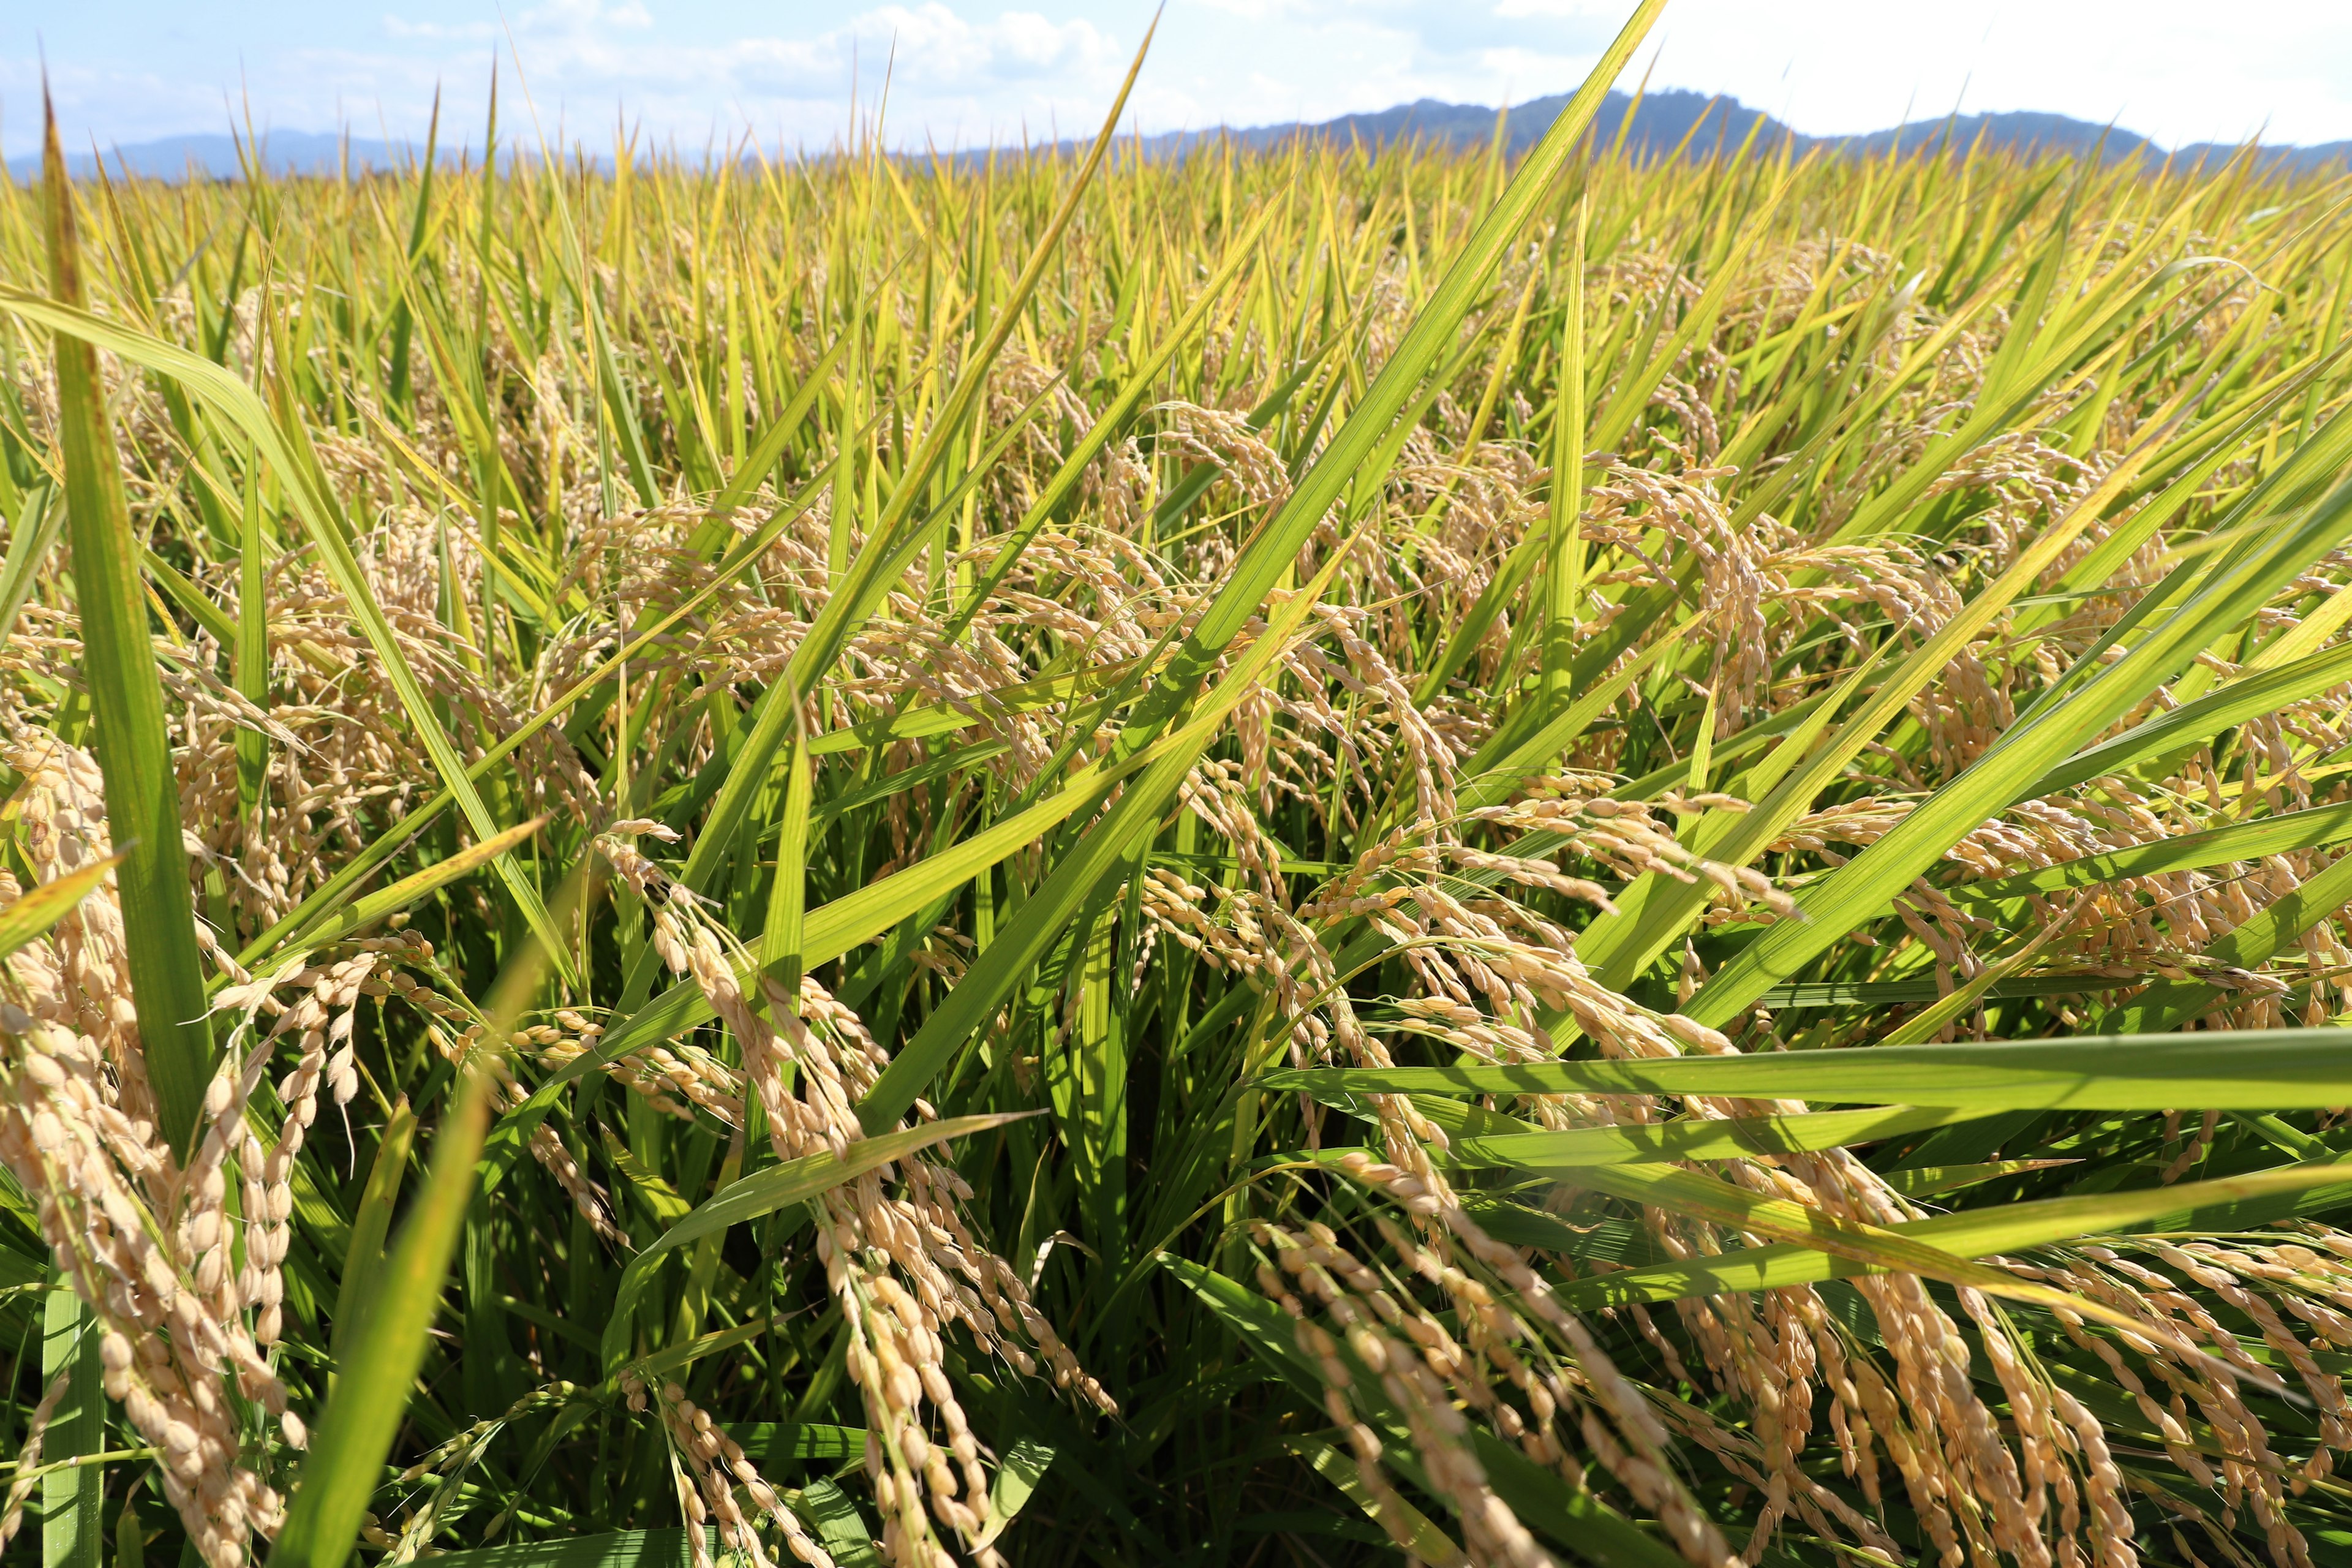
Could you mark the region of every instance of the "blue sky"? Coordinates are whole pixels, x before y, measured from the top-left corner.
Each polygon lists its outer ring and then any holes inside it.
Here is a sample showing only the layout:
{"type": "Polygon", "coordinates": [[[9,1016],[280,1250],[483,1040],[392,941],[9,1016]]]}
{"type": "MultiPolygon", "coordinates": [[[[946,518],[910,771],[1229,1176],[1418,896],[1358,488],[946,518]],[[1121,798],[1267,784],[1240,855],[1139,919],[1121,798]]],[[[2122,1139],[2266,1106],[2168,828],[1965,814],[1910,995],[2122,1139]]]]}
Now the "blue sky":
{"type": "MultiPolygon", "coordinates": [[[[601,142],[622,112],[644,132],[690,146],[748,129],[770,145],[824,145],[850,123],[853,80],[869,110],[890,63],[887,132],[895,142],[950,145],[1092,128],[1153,12],[1149,0],[898,0],[877,5],[766,0],[387,0],[379,7],[264,0],[0,0],[0,150],[32,151],[43,47],[70,141],[103,145],[228,127],[233,103],[272,128],[420,135],[436,81],[459,123],[478,128],[493,50],[519,62],[544,127],[601,142]]],[[[1672,0],[1655,39],[1654,83],[1729,93],[1816,133],[1864,130],[1948,110],[2044,109],[2119,122],[2167,143],[2255,133],[2299,143],[2352,138],[2352,5],[2341,0],[1672,0]]],[[[1576,83],[1631,0],[1171,0],[1130,116],[1145,131],[1322,118],[1425,96],[1485,103],[1558,92],[1576,83]]]]}

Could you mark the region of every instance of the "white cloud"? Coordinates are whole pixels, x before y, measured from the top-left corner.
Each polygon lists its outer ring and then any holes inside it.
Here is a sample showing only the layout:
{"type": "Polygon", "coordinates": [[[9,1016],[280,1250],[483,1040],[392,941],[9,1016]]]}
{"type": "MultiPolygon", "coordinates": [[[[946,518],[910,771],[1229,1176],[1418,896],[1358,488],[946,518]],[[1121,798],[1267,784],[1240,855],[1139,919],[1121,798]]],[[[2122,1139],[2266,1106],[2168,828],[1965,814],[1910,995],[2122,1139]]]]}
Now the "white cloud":
{"type": "Polygon", "coordinates": [[[1124,53],[1098,28],[1084,18],[1058,23],[1034,12],[1013,11],[987,20],[971,20],[939,2],[877,6],[809,36],[749,35],[713,43],[679,42],[643,33],[652,21],[640,5],[605,5],[595,0],[560,0],[523,15],[513,35],[512,48],[536,100],[575,108],[624,104],[632,118],[656,131],[696,131],[713,122],[748,121],[808,137],[840,129],[855,82],[870,102],[888,79],[894,121],[906,128],[947,118],[978,130],[1015,124],[1022,111],[1099,101],[1124,53]]]}
{"type": "Polygon", "coordinates": [[[2267,126],[2273,139],[2307,142],[2352,137],[2352,9],[2335,0],[2264,0],[2259,26],[2248,26],[2250,7],[2214,5],[2207,0],[1986,0],[1966,8],[1873,0],[1677,0],[1662,28],[1659,80],[1734,93],[1819,134],[1888,125],[1905,113],[2039,109],[2120,124],[2168,144],[2212,137],[2233,139],[2267,126]]]}
{"type": "Polygon", "coordinates": [[[1493,9],[1496,16],[1507,19],[1588,16],[1615,18],[1621,8],[1603,0],[1499,0],[1493,9]]]}
{"type": "Polygon", "coordinates": [[[497,36],[497,28],[488,22],[446,24],[425,21],[411,21],[388,12],[382,20],[386,35],[396,39],[439,40],[489,40],[497,36]]]}
{"type": "MultiPolygon", "coordinates": [[[[1858,132],[1950,110],[2041,109],[2122,124],[2167,144],[2265,132],[2272,140],[2307,142],[2352,138],[2352,7],[2338,0],[2264,0],[2259,27],[2247,26],[2247,9],[2197,0],[1980,0],[1966,8],[1903,0],[1673,0],[1629,76],[1655,66],[1653,85],[1727,93],[1816,134],[1858,132]]],[[[1370,110],[1423,94],[1481,103],[1570,89],[1631,8],[1629,0],[1194,0],[1195,26],[1208,4],[1311,46],[1252,47],[1254,61],[1273,61],[1291,97],[1321,110],[1370,110]]]]}

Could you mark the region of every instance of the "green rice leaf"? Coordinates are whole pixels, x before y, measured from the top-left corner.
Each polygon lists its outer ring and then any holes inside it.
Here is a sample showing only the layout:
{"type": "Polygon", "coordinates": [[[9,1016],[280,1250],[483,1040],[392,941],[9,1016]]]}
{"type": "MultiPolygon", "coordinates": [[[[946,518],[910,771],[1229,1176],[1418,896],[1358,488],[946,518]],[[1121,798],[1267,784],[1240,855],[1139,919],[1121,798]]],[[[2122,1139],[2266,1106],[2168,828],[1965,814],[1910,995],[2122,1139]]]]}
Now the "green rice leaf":
{"type": "MultiPolygon", "coordinates": [[[[141,550],[131,526],[96,354],[90,343],[60,330],[55,341],[58,440],[65,473],[65,501],[99,764],[103,772],[108,830],[121,852],[117,876],[130,972],[145,1063],[166,1138],[183,1159],[190,1148],[216,1057],[206,1012],[176,782],[141,574],[141,550]]],[[[53,115],[45,129],[43,212],[56,305],[26,294],[47,313],[79,313],[82,262],[65,163],[53,115]]]]}
{"type": "Polygon", "coordinates": [[[38,886],[0,911],[0,957],[13,952],[44,935],[92,892],[123,862],[125,857],[120,853],[91,863],[74,872],[38,886]]]}
{"type": "Polygon", "coordinates": [[[2253,1110],[2317,1109],[2352,1101],[2352,1033],[2325,1028],[2238,1031],[2225,1053],[2193,1037],[2165,1035],[2085,1036],[2028,1041],[1631,1060],[1557,1061],[1506,1066],[1290,1069],[1270,1073],[1259,1080],[1264,1089],[1326,1094],[1683,1094],[1927,1106],[2147,1110],[2188,1106],[2253,1110]]]}
{"type": "MultiPolygon", "coordinates": [[[[2352,1200],[2352,1169],[2333,1163],[2280,1168],[2237,1177],[2133,1192],[2089,1194],[1969,1211],[1893,1226],[1890,1230],[1958,1258],[1978,1258],[2025,1252],[2034,1247],[2140,1228],[2170,1229],[2196,1222],[2200,1212],[2281,1194],[2307,1194],[2336,1206],[2352,1200]]],[[[1580,1281],[1564,1288],[1562,1300],[1577,1310],[1591,1310],[1606,1305],[1769,1289],[1874,1271],[1872,1265],[1802,1245],[1778,1244],[1748,1247],[1702,1259],[1662,1264],[1580,1281]]]]}

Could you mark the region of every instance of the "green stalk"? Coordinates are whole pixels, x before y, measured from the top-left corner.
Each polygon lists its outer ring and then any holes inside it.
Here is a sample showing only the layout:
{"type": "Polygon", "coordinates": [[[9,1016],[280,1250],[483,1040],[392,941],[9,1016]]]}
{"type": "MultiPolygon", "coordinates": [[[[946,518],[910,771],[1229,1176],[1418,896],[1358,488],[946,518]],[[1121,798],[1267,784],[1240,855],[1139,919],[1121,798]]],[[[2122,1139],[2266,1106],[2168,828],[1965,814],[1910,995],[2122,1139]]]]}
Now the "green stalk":
{"type": "Polygon", "coordinates": [[[1584,278],[1590,203],[1589,195],[1580,198],[1568,270],[1568,291],[1562,331],[1559,404],[1555,423],[1549,536],[1551,542],[1545,580],[1545,633],[1541,659],[1542,708],[1548,715],[1559,712],[1571,699],[1571,671],[1576,653],[1575,617],[1581,585],[1583,549],[1580,530],[1583,485],[1583,446],[1585,437],[1584,278]]]}
{"type": "MultiPolygon", "coordinates": [[[[235,686],[239,694],[260,708],[268,704],[268,574],[266,534],[261,510],[261,477],[248,447],[239,564],[239,595],[234,659],[235,686]]],[[[257,729],[241,726],[236,736],[239,816],[251,822],[264,786],[268,762],[268,739],[257,729]]]]}
{"type": "MultiPolygon", "coordinates": [[[[95,749],[103,777],[110,834],[125,857],[117,873],[130,973],[146,1067],[164,1133],[176,1157],[185,1160],[215,1062],[179,811],[178,791],[141,571],[94,348],[84,340],[58,333],[54,340],[68,519],[84,645],[84,671],[96,725],[95,749]]],[[[75,219],[54,113],[46,124],[43,206],[55,299],[77,309],[85,303],[75,219]]]]}
{"type": "MultiPolygon", "coordinates": [[[[47,1294],[44,1317],[40,1369],[45,1382],[63,1373],[70,1377],[66,1394],[54,1416],[43,1458],[51,1463],[102,1453],[107,1404],[100,1383],[100,1338],[93,1313],[72,1289],[63,1287],[47,1294]]],[[[41,1479],[41,1568],[99,1568],[102,1561],[103,1468],[95,1464],[51,1469],[41,1479]]]]}

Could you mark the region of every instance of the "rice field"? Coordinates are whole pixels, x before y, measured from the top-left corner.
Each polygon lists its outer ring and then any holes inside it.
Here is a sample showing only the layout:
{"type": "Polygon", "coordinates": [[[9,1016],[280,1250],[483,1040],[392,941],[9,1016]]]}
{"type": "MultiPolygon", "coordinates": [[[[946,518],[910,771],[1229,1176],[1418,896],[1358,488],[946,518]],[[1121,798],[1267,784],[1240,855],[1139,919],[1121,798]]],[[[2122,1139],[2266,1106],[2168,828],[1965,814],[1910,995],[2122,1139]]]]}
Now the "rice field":
{"type": "Polygon", "coordinates": [[[784,1564],[1909,1565],[2352,1564],[2351,1238],[2352,854],[2352,183],[2265,169],[2037,162],[1967,147],[1896,160],[1717,144],[1646,161],[1588,134],[1599,98],[1658,8],[1651,0],[1534,151],[1308,144],[1143,162],[1116,141],[951,161],[853,145],[808,160],[547,159],[511,95],[464,162],[340,178],[0,188],[0,1557],[50,1568],[784,1564]]]}

